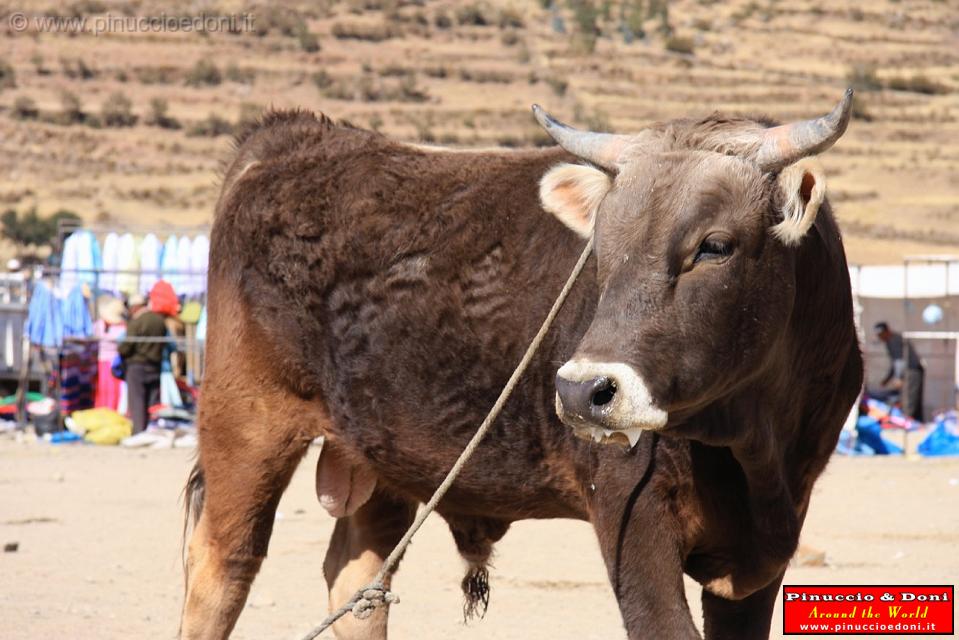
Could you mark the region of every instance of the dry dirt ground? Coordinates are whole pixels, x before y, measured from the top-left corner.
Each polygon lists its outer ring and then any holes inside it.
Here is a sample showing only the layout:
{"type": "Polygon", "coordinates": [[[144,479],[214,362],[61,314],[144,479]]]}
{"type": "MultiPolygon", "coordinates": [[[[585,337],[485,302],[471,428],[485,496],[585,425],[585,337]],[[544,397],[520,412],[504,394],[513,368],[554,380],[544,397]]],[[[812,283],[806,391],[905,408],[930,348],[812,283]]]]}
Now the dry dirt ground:
{"type": "MultiPolygon", "coordinates": [[[[191,453],[183,450],[136,451],[90,447],[57,447],[0,441],[0,542],[20,542],[18,552],[0,554],[0,636],[6,640],[47,639],[174,638],[181,599],[179,492],[191,463],[191,453]]],[[[414,541],[394,585],[403,602],[392,610],[394,637],[423,640],[461,638],[547,640],[624,638],[621,623],[589,525],[565,520],[518,522],[497,547],[491,607],[485,619],[464,626],[461,619],[461,563],[442,520],[432,518],[414,541]]],[[[829,566],[789,569],[786,584],[955,584],[959,567],[959,459],[919,460],[892,457],[868,459],[834,458],[817,487],[804,533],[805,542],[826,552],[829,566]]],[[[313,447],[280,505],[270,552],[233,637],[240,639],[297,639],[324,616],[326,592],[320,565],[334,523],[316,502],[312,480],[319,448],[313,447]]],[[[699,588],[688,582],[687,593],[697,619],[699,588]]],[[[776,610],[772,637],[780,638],[781,614],[776,610]]]]}
{"type": "Polygon", "coordinates": [[[733,114],[765,113],[780,120],[810,117],[828,111],[849,83],[859,88],[854,122],[836,148],[824,156],[831,192],[853,263],[895,263],[908,253],[953,253],[959,245],[959,17],[954,1],[844,0],[675,0],[557,1],[566,31],[558,34],[547,2],[493,0],[197,1],[0,0],[0,208],[77,211],[85,219],[157,226],[209,223],[217,191],[217,169],[230,150],[230,136],[210,130],[209,115],[217,115],[227,127],[269,106],[310,108],[403,139],[463,147],[522,146],[547,142],[528,110],[535,101],[577,126],[629,132],[656,120],[721,111],[733,114]],[[253,30],[236,33],[129,33],[117,28],[98,34],[37,26],[36,17],[252,15],[253,30]],[[102,126],[105,104],[116,104],[116,94],[129,101],[134,127],[102,126]],[[599,36],[591,53],[572,5],[596,6],[599,36]],[[154,100],[163,100],[178,130],[156,125],[154,100]],[[624,23],[645,30],[646,38],[627,44],[621,34],[624,23]],[[77,100],[76,123],[65,125],[66,93],[77,100]],[[9,20],[19,11],[28,18],[26,30],[16,31],[9,20]],[[32,100],[34,111],[17,109],[32,100]]]}

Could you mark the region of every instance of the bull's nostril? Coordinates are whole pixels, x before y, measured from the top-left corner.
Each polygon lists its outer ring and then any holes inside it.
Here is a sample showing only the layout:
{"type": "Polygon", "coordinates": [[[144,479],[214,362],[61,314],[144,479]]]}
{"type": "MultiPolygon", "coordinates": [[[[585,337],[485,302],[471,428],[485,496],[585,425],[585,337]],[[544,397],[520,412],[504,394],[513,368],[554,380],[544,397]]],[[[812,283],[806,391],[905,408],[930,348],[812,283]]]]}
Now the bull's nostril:
{"type": "Polygon", "coordinates": [[[617,389],[614,381],[605,377],[598,380],[591,397],[591,405],[600,407],[605,405],[612,401],[617,389]]]}

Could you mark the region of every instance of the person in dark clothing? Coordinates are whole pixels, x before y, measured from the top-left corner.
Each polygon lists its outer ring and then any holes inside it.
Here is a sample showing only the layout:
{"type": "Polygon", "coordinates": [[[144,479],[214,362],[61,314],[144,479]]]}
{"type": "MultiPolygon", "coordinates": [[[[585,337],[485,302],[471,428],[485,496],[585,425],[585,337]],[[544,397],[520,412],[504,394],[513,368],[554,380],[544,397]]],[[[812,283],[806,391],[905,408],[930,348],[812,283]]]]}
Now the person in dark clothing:
{"type": "Polygon", "coordinates": [[[881,384],[884,389],[899,393],[901,408],[904,414],[919,421],[923,421],[923,402],[924,368],[917,352],[910,341],[906,340],[900,333],[893,332],[885,321],[874,324],[874,332],[877,338],[885,344],[890,361],[890,369],[881,384]]]}
{"type": "MultiPolygon", "coordinates": [[[[133,424],[133,434],[141,432],[146,428],[149,418],[149,407],[160,402],[160,381],[161,365],[166,344],[162,341],[143,342],[123,341],[117,348],[125,363],[130,413],[133,424]]],[[[140,295],[133,295],[128,302],[131,318],[127,325],[127,337],[140,337],[159,338],[168,335],[164,317],[149,310],[146,299],[140,295]]]]}

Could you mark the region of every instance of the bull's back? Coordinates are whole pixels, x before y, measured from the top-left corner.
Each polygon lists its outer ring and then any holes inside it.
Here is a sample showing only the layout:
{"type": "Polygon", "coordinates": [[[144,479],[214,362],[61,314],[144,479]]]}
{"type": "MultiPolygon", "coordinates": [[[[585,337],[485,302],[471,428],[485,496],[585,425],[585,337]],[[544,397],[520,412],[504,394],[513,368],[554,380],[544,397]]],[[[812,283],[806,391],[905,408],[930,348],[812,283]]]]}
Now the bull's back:
{"type": "MultiPolygon", "coordinates": [[[[423,488],[433,487],[481,420],[542,319],[579,251],[582,243],[539,207],[537,188],[540,175],[564,156],[557,150],[495,153],[433,151],[395,143],[375,134],[299,114],[268,124],[242,141],[224,184],[211,239],[210,332],[220,325],[256,338],[270,373],[299,396],[319,399],[331,418],[330,428],[349,441],[357,452],[376,463],[380,473],[423,488]]],[[[520,448],[490,453],[501,463],[505,457],[517,457],[515,485],[530,482],[527,447],[542,447],[534,433],[552,419],[550,398],[538,389],[522,395],[536,398],[543,411],[516,404],[503,417],[524,434],[520,448]]],[[[542,387],[553,377],[531,375],[528,384],[542,387]]],[[[469,489],[468,476],[459,486],[469,489]]]]}

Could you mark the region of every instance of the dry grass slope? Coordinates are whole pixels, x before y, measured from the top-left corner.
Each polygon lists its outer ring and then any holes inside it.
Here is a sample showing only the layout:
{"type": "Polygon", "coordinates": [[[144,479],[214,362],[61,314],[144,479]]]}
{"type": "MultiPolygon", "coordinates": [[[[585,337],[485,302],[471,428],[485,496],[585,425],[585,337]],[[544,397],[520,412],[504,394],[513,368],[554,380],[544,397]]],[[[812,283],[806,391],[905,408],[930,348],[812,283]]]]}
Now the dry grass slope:
{"type": "Polygon", "coordinates": [[[763,1],[657,0],[614,2],[549,2],[413,0],[352,0],[345,2],[247,4],[240,2],[121,3],[84,0],[71,4],[28,2],[0,10],[0,208],[73,209],[85,217],[192,224],[209,220],[216,194],[218,164],[229,154],[229,131],[267,106],[312,108],[400,138],[460,146],[523,146],[549,143],[530,118],[529,105],[537,101],[576,125],[627,132],[653,120],[718,111],[765,114],[786,120],[825,112],[850,82],[860,90],[851,131],[824,160],[853,262],[894,262],[906,253],[956,251],[959,243],[959,48],[954,45],[959,16],[950,2],[763,1]],[[30,16],[175,15],[253,13],[253,31],[240,33],[83,33],[13,32],[8,17],[15,10],[30,16]]]}

